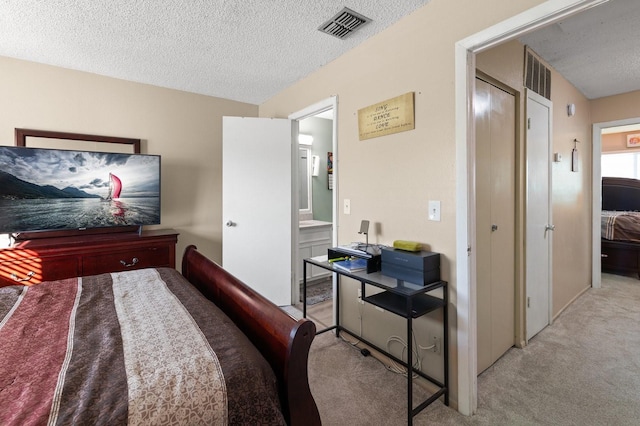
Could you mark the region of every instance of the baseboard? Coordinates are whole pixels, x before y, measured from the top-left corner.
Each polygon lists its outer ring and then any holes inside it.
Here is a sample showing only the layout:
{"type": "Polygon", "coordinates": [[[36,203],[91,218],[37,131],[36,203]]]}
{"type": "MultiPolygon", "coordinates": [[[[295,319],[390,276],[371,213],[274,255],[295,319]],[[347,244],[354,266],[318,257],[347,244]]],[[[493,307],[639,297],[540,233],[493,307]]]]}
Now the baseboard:
{"type": "Polygon", "coordinates": [[[552,321],[554,321],[572,304],[581,296],[592,287],[589,285],[581,291],[575,296],[564,306],[559,310],[557,314],[556,314],[552,317],[552,321]]]}
{"type": "Polygon", "coordinates": [[[294,318],[294,319],[299,320],[303,318],[303,314],[300,310],[295,307],[291,305],[286,305],[284,306],[280,306],[280,308],[294,318]]]}

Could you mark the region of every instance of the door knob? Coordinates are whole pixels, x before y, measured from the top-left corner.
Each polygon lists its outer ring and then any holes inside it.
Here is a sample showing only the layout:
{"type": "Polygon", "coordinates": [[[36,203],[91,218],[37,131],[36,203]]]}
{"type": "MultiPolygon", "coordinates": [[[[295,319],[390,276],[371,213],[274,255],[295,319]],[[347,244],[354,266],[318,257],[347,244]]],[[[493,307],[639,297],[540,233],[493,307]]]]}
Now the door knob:
{"type": "Polygon", "coordinates": [[[554,225],[549,224],[545,226],[545,237],[546,239],[546,235],[548,231],[554,231],[555,229],[555,225],[554,225]]]}
{"type": "Polygon", "coordinates": [[[498,225],[496,224],[492,224],[491,227],[491,231],[494,232],[498,230],[498,225]]]}
{"type": "Polygon", "coordinates": [[[226,223],[227,228],[228,227],[232,227],[236,226],[236,223],[230,220],[229,219],[226,223]]]}

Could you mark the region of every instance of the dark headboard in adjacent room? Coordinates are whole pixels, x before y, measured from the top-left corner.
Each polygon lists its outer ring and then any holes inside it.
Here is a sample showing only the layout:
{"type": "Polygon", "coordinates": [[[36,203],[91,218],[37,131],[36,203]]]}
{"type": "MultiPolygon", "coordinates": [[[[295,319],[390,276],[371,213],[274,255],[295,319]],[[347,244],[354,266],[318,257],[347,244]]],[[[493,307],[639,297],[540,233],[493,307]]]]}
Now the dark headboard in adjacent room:
{"type": "Polygon", "coordinates": [[[630,178],[602,177],[602,210],[619,211],[640,211],[640,180],[630,178]]]}

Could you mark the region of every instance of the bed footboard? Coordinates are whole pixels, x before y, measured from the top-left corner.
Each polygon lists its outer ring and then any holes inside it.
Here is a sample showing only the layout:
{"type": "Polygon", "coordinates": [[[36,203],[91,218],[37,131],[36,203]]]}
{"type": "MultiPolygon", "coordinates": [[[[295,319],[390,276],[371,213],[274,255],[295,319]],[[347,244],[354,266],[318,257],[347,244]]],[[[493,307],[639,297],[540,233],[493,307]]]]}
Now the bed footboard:
{"type": "Polygon", "coordinates": [[[601,267],[602,271],[624,274],[633,273],[637,274],[638,279],[640,279],[640,243],[619,241],[614,241],[603,239],[601,241],[601,267]]]}
{"type": "Polygon", "coordinates": [[[307,369],[307,363],[310,346],[315,336],[316,327],[314,323],[306,319],[296,320],[223,269],[197,251],[196,246],[190,245],[185,250],[182,263],[182,275],[203,294],[217,305],[247,336],[269,362],[277,376],[281,404],[285,419],[289,425],[321,425],[318,409],[309,388],[307,369]]]}

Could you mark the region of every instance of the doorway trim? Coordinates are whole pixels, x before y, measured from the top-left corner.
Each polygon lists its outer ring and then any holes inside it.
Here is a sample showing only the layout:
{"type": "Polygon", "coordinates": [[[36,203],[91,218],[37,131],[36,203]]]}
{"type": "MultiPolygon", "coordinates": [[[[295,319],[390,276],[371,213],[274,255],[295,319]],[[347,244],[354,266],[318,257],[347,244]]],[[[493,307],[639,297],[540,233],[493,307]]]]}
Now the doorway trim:
{"type": "MultiPolygon", "coordinates": [[[[333,167],[332,214],[332,246],[337,246],[338,224],[338,217],[337,204],[338,196],[338,176],[339,171],[337,166],[338,151],[338,147],[337,128],[338,130],[337,109],[338,103],[337,94],[313,104],[288,116],[289,120],[295,121],[294,131],[295,135],[292,150],[297,152],[297,140],[299,125],[299,121],[319,114],[329,110],[333,110],[332,137],[333,167]]],[[[299,300],[299,285],[296,272],[297,264],[303,260],[298,258],[298,252],[297,248],[299,239],[299,231],[298,220],[294,220],[292,234],[295,235],[294,239],[293,273],[296,278],[293,280],[292,297],[293,302],[299,300]]],[[[336,293],[336,285],[334,281],[333,288],[333,296],[335,301],[336,293]]],[[[297,187],[293,195],[297,197],[297,187]]]]}
{"type": "Polygon", "coordinates": [[[601,224],[599,218],[601,217],[602,197],[601,176],[602,130],[607,128],[631,125],[640,124],[640,117],[604,122],[594,123],[592,127],[592,212],[592,288],[601,288],[601,246],[599,242],[601,239],[601,224]]]}
{"type": "Polygon", "coordinates": [[[473,94],[475,90],[475,54],[520,36],[607,1],[608,0],[549,0],[543,3],[461,40],[455,44],[455,131],[456,157],[456,260],[457,347],[458,353],[458,409],[462,414],[471,415],[477,411],[477,331],[475,322],[476,312],[475,242],[475,191],[473,179],[475,172],[475,129],[473,121],[473,94]]]}

